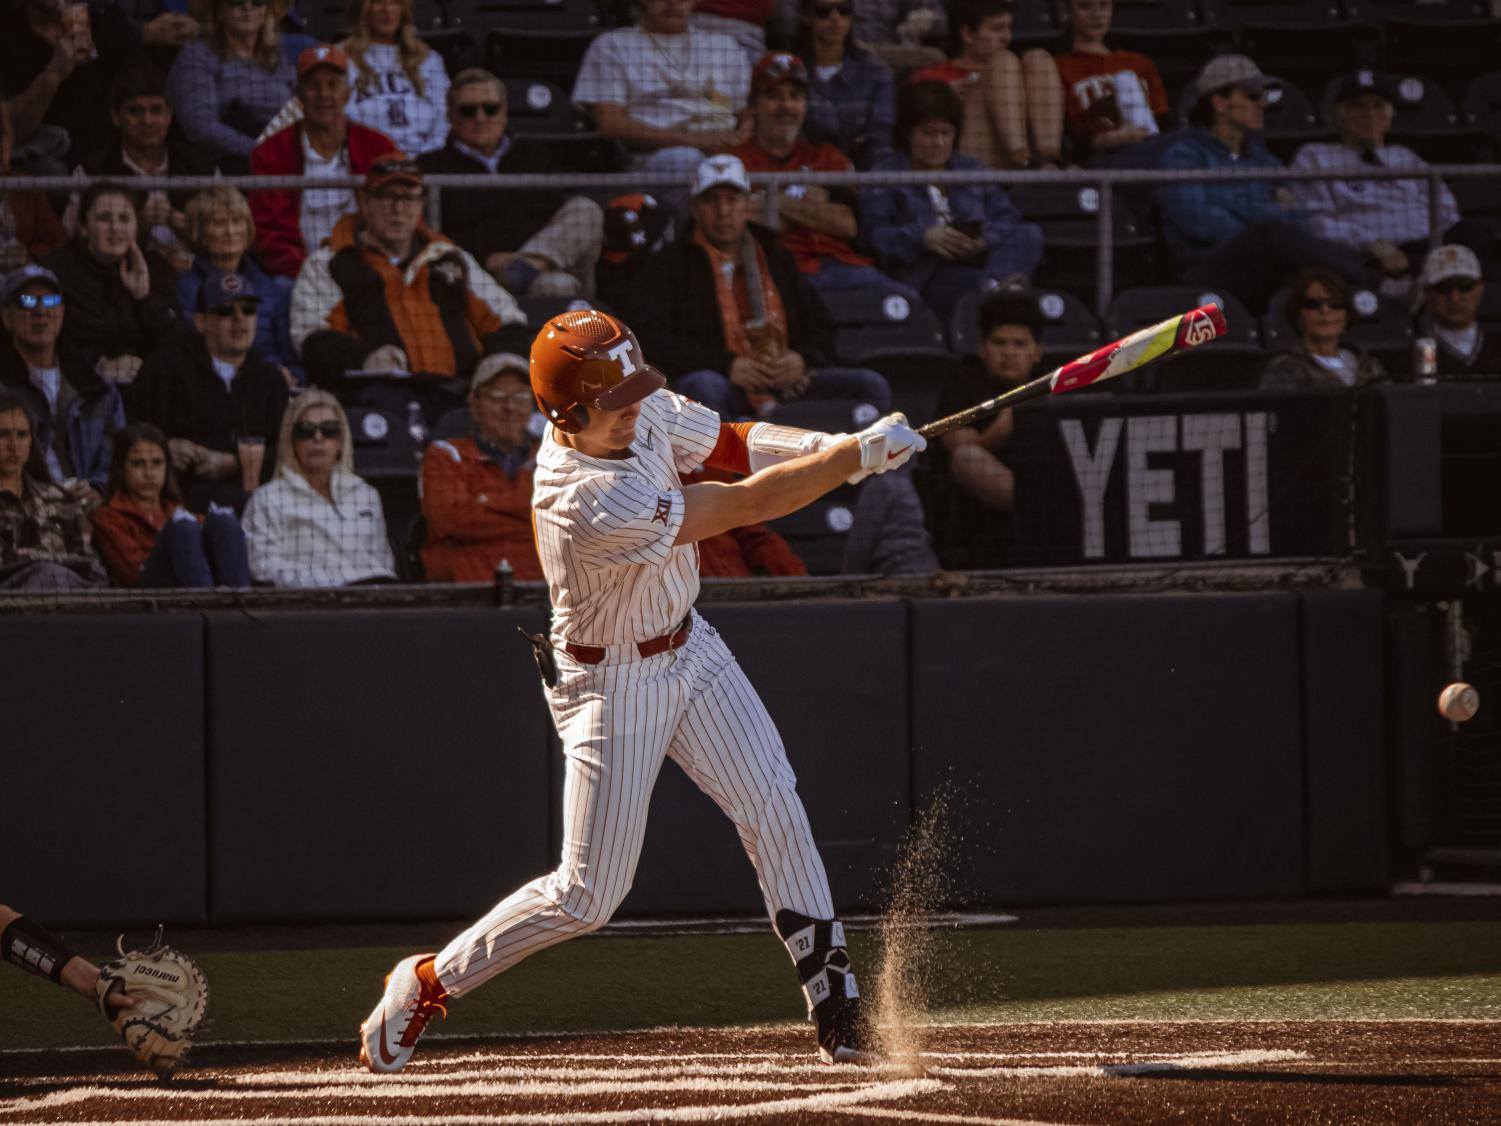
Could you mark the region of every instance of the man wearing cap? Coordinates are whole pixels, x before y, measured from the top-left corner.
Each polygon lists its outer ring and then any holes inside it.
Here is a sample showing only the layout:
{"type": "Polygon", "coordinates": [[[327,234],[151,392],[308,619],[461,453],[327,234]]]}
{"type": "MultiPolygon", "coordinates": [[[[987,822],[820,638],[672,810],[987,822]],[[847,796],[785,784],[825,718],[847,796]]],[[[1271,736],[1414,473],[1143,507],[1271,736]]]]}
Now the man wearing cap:
{"type": "Polygon", "coordinates": [[[423,222],[424,190],[416,162],[396,152],[375,160],[358,195],[358,213],[341,218],[330,237],[304,264],[292,293],[290,334],[313,382],[337,393],[348,389],[345,371],[413,372],[413,379],[367,381],[356,394],[360,402],[404,411],[409,401],[419,402],[431,422],[463,403],[468,380],[482,355],[525,343],[526,316],[513,297],[482,269],[473,257],[423,222]]]}
{"type": "Polygon", "coordinates": [[[154,423],[168,436],[170,453],[187,507],[201,514],[211,501],[241,511],[250,492],[273,476],[281,419],[290,397],[282,370],[253,354],[260,300],[248,278],[236,272],[212,271],[200,289],[194,323],[199,332],[177,334],[147,360],[126,394],[132,420],[154,423]]]}
{"type": "Polygon", "coordinates": [[[580,65],[572,97],[592,114],[600,133],[629,147],[633,170],[689,173],[707,153],[723,151],[745,139],[749,127],[742,114],[749,86],[750,64],[743,49],[729,36],[689,26],[690,0],[642,0],[639,26],[608,31],[592,41],[580,65]]]}
{"type": "MultiPolygon", "coordinates": [[[[378,157],[397,150],[393,142],[383,133],[348,119],[346,109],[350,94],[347,57],[339,47],[322,45],[305,49],[298,59],[297,95],[302,107],[302,118],[264,138],[251,152],[251,172],[256,175],[302,175],[325,179],[364,175],[378,157]]],[[[354,209],[354,193],[342,187],[299,190],[260,190],[249,193],[256,232],[256,253],[263,267],[272,275],[295,276],[305,260],[330,234],[340,217],[354,209]]]]}
{"type": "Polygon", "coordinates": [[[1501,334],[1487,332],[1477,321],[1478,310],[1483,300],[1485,289],[1480,262],[1474,251],[1463,245],[1444,245],[1434,249],[1425,260],[1421,276],[1424,303],[1415,326],[1415,336],[1433,338],[1437,346],[1437,371],[1440,377],[1480,377],[1501,378],[1501,334]]]}
{"type": "MultiPolygon", "coordinates": [[[[917,293],[881,274],[869,258],[855,252],[851,244],[857,234],[853,186],[791,185],[781,188],[777,202],[781,239],[796,261],[799,269],[815,287],[831,289],[870,285],[906,290],[910,300],[918,300],[917,293]]],[[[802,58],[788,52],[768,52],[754,66],[750,102],[751,138],[730,150],[752,172],[815,171],[851,171],[852,161],[831,144],[814,144],[800,136],[808,106],[808,73],[802,58]]]]}
{"type": "Polygon", "coordinates": [[[429,581],[460,582],[491,581],[500,562],[507,559],[517,580],[543,579],[532,527],[531,497],[537,444],[527,428],[535,409],[527,358],[513,353],[501,353],[484,358],[475,370],[467,403],[472,424],[469,435],[433,442],[425,452],[421,466],[422,506],[428,529],[421,557],[429,581]]]}
{"type": "MultiPolygon", "coordinates": [[[[1293,196],[1310,215],[1311,230],[1317,235],[1348,246],[1372,258],[1389,278],[1409,278],[1426,253],[1430,227],[1429,183],[1426,177],[1408,180],[1343,179],[1300,181],[1292,185],[1293,196]]],[[[1428,164],[1408,147],[1387,142],[1398,94],[1396,81],[1388,75],[1367,69],[1345,76],[1337,88],[1334,117],[1340,141],[1304,144],[1291,162],[1293,170],[1356,171],[1369,167],[1427,170],[1428,164]]],[[[1450,190],[1440,183],[1438,204],[1439,230],[1442,235],[1460,221],[1460,214],[1450,190]]]]}
{"type": "Polygon", "coordinates": [[[43,449],[51,476],[58,484],[70,478],[84,479],[102,491],[107,479],[111,457],[111,435],[126,423],[121,396],[116,386],[99,375],[84,355],[59,342],[65,313],[65,301],[60,282],[51,270],[30,264],[6,276],[3,289],[3,321],[10,340],[0,348],[0,384],[29,401],[36,424],[35,442],[43,449]]]}
{"type": "MultiPolygon", "coordinates": [[[[1381,272],[1364,267],[1364,254],[1315,236],[1308,227],[1308,214],[1298,208],[1290,192],[1274,180],[1249,178],[1210,182],[1167,181],[1157,189],[1164,232],[1185,284],[1222,287],[1236,294],[1255,311],[1263,310],[1271,296],[1297,271],[1309,265],[1327,266],[1351,282],[1375,288],[1382,280],[1381,272]]],[[[1221,55],[1204,64],[1194,84],[1197,97],[1189,118],[1195,126],[1163,154],[1162,167],[1173,170],[1220,169],[1281,170],[1283,166],[1266,148],[1262,140],[1266,91],[1281,84],[1244,55],[1221,55]]]]}
{"type": "MultiPolygon", "coordinates": [[[[571,296],[593,293],[595,268],[603,239],[603,216],[599,204],[585,196],[547,189],[495,190],[466,188],[442,190],[441,210],[445,232],[486,267],[512,294],[571,296]]],[[[507,134],[508,110],[506,90],[502,81],[488,70],[470,67],[456,75],[447,92],[449,134],[443,147],[417,157],[423,173],[499,176],[518,174],[545,175],[563,171],[549,144],[518,144],[507,134]]]]}
{"type": "Polygon", "coordinates": [[[692,183],[692,222],[688,229],[651,260],[637,285],[631,323],[677,391],[700,402],[728,420],[768,413],[776,402],[802,398],[857,399],[874,404],[883,413],[890,409],[890,390],[884,378],[869,369],[827,367],[833,332],[826,311],[773,231],[749,222],[750,184],[744,165],[736,156],[720,155],[702,161],[692,183]]]}

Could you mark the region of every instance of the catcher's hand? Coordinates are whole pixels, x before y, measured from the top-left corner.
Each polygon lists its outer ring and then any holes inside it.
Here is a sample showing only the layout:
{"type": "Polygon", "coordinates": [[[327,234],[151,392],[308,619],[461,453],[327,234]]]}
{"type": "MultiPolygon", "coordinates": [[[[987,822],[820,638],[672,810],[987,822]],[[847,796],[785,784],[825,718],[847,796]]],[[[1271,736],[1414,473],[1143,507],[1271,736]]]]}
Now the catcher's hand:
{"type": "Polygon", "coordinates": [[[122,939],[116,943],[122,957],[102,967],[95,991],[100,1011],[118,1032],[133,1055],[160,1077],[167,1078],[183,1066],[194,1035],[205,1019],[209,988],[202,970],[191,958],[163,944],[160,927],[154,940],[144,949],[124,952],[122,939]]]}

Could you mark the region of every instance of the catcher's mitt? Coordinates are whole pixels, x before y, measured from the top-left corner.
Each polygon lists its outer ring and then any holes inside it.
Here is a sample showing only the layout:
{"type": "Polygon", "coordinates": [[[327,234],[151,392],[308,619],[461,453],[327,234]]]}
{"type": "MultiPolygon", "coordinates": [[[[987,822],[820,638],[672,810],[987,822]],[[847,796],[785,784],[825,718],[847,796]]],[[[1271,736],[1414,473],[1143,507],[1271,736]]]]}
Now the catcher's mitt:
{"type": "Polygon", "coordinates": [[[117,942],[120,958],[102,967],[96,987],[96,997],[101,1013],[108,1019],[137,1059],[160,1077],[167,1078],[183,1066],[194,1035],[204,1020],[208,998],[208,985],[201,969],[191,958],[163,944],[161,927],[146,949],[124,952],[123,937],[117,942]],[[123,993],[125,1007],[117,1007],[123,993]]]}

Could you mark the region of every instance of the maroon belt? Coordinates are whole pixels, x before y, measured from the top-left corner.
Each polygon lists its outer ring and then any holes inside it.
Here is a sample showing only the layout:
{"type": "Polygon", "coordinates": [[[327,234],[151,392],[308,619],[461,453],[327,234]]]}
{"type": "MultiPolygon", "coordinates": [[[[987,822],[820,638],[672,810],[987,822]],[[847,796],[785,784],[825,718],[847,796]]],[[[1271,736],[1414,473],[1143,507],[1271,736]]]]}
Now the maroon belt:
{"type": "MultiPolygon", "coordinates": [[[[646,658],[681,647],[687,642],[691,629],[691,616],[689,616],[672,632],[638,643],[636,647],[640,656],[646,658]]],[[[601,663],[607,655],[607,650],[603,647],[565,643],[563,649],[578,662],[591,665],[601,663]]]]}

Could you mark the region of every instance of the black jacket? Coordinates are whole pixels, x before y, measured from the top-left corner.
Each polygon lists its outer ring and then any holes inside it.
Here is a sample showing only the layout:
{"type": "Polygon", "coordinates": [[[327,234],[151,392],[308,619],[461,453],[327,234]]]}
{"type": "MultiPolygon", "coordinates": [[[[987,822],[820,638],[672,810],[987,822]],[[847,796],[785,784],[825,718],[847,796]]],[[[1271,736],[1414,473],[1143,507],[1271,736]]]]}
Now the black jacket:
{"type": "MultiPolygon", "coordinates": [[[[514,252],[549,221],[565,200],[564,193],[546,190],[449,189],[441,190],[441,228],[445,235],[476,258],[483,267],[491,252],[514,252]]],[[[511,146],[498,165],[496,175],[553,173],[556,163],[541,145],[518,144],[513,137],[511,146]]],[[[426,174],[486,174],[485,165],[458,150],[451,138],[443,148],[419,155],[418,165],[426,174]]]]}
{"type": "MultiPolygon", "coordinates": [[[[653,257],[639,276],[626,320],[633,327],[650,363],[670,378],[705,369],[727,375],[736,356],[727,348],[717,298],[717,287],[708,255],[694,242],[691,222],[677,238],[653,257]]],[[[748,228],[764,252],[772,280],[782,300],[787,320],[788,348],[802,355],[809,370],[828,366],[833,342],[833,325],[821,301],[803,277],[794,260],[774,233],[753,223],[748,228]]]]}
{"type": "Polygon", "coordinates": [[[1474,352],[1468,358],[1451,352],[1441,339],[1434,334],[1431,316],[1426,311],[1418,319],[1414,335],[1434,338],[1436,345],[1437,375],[1442,378],[1486,377],[1501,378],[1501,333],[1488,331],[1481,325],[1474,352]]]}
{"type": "Polygon", "coordinates": [[[36,426],[35,440],[45,447],[61,447],[59,460],[65,474],[88,480],[102,490],[106,482],[112,453],[112,434],[125,423],[121,397],[115,386],[102,378],[79,352],[60,344],[57,350],[57,361],[64,387],[60,388],[57,412],[50,409],[45,394],[31,383],[29,368],[7,333],[0,336],[0,384],[30,403],[36,426]]]}
{"type": "MultiPolygon", "coordinates": [[[[125,163],[118,134],[103,146],[86,155],[80,163],[87,174],[119,181],[126,181],[138,177],[139,173],[125,163]]],[[[186,176],[213,175],[217,169],[215,158],[189,142],[170,136],[167,143],[169,173],[173,176],[186,176]]],[[[168,192],[168,197],[174,209],[183,210],[199,189],[168,192]]]]}
{"type": "Polygon", "coordinates": [[[42,261],[61,281],[66,301],[62,339],[92,361],[102,356],[111,357],[127,354],[148,358],[183,321],[177,301],[176,286],[170,266],[153,254],[145,251],[152,282],[146,296],[138,301],[125,289],[118,266],[100,263],[91,256],[78,239],[73,239],[42,261]]]}
{"type": "MultiPolygon", "coordinates": [[[[289,398],[288,387],[279,369],[250,354],[228,387],[214,370],[203,335],[184,329],[147,360],[126,393],[127,414],[134,421],[150,422],[160,427],[169,438],[183,438],[217,451],[234,452],[240,436],[264,438],[265,450],[261,480],[268,481],[274,475],[280,426],[289,398]]],[[[182,473],[179,480],[190,506],[207,485],[190,473],[182,473]]],[[[238,477],[231,481],[238,488],[238,477]]]]}

